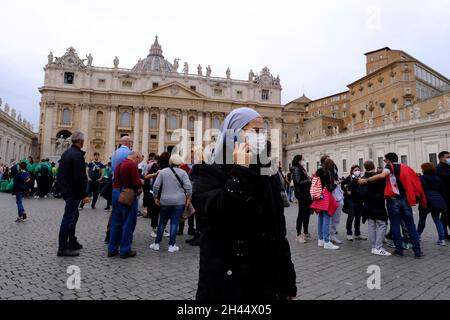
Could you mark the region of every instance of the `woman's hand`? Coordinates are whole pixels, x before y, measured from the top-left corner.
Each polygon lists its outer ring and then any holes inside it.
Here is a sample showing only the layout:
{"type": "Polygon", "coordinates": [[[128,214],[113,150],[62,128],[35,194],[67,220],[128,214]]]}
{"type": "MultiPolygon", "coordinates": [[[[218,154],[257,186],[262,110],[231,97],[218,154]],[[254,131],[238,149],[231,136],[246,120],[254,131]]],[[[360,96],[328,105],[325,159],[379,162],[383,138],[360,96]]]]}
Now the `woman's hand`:
{"type": "Polygon", "coordinates": [[[234,163],[248,168],[251,162],[252,158],[252,154],[250,150],[248,142],[238,144],[236,141],[233,154],[234,163]]]}
{"type": "Polygon", "coordinates": [[[159,206],[160,206],[160,199],[156,198],[154,200],[156,205],[159,206]]]}

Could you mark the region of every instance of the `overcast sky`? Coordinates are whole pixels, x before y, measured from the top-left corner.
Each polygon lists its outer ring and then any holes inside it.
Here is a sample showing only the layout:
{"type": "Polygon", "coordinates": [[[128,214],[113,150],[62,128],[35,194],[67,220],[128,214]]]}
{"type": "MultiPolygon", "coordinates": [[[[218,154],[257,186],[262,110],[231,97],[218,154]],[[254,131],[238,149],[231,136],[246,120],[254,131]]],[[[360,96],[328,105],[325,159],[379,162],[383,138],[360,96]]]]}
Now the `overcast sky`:
{"type": "Polygon", "coordinates": [[[259,71],[266,65],[275,76],[279,73],[283,90],[281,103],[286,103],[306,93],[309,98],[315,99],[346,90],[346,85],[363,76],[365,72],[365,52],[388,46],[405,51],[450,78],[450,0],[385,0],[325,0],[303,1],[267,0],[187,1],[183,0],[159,1],[102,1],[98,0],[54,1],[50,0],[28,1],[15,0],[0,2],[0,96],[36,126],[38,122],[40,95],[37,88],[43,84],[44,74],[43,69],[50,51],[61,57],[69,46],[73,46],[82,59],[89,53],[94,57],[93,65],[112,67],[114,55],[120,58],[120,67],[132,68],[139,58],[145,57],[157,33],[166,58],[171,62],[176,58],[181,58],[180,66],[186,61],[194,72],[198,64],[211,65],[213,76],[225,76],[226,69],[230,66],[232,78],[247,79],[249,70],[259,71]]]}

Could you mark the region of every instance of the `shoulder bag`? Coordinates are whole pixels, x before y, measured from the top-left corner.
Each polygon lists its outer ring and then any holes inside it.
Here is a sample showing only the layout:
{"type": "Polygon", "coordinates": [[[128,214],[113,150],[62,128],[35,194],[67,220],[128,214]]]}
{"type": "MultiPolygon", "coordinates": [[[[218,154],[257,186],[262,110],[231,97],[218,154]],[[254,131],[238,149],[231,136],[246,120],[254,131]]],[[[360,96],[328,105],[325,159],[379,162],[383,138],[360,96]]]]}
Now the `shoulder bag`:
{"type": "MultiPolygon", "coordinates": [[[[136,198],[136,192],[134,189],[130,188],[123,188],[123,189],[120,193],[118,200],[118,203],[125,206],[130,207],[132,206],[136,198]]],[[[119,172],[118,170],[120,180],[121,180],[121,176],[120,171],[122,163],[119,166],[119,172]]]]}

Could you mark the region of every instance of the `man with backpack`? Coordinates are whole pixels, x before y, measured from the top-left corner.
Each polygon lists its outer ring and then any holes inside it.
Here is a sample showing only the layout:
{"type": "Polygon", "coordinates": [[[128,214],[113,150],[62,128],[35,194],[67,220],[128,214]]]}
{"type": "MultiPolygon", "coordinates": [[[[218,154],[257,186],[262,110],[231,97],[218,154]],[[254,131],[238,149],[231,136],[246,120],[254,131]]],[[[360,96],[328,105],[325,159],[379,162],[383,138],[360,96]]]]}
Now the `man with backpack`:
{"type": "Polygon", "coordinates": [[[387,153],[384,161],[386,164],[382,173],[373,176],[365,179],[361,179],[357,182],[360,184],[372,183],[379,180],[385,179],[386,185],[384,195],[387,203],[387,207],[392,230],[393,238],[396,249],[394,255],[399,257],[403,256],[403,248],[400,230],[400,222],[403,218],[406,227],[410,234],[413,250],[416,258],[423,258],[423,254],[420,245],[419,238],[413,217],[412,206],[415,206],[419,197],[422,207],[426,207],[426,198],[419,178],[412,168],[406,165],[398,163],[398,155],[394,153],[387,153]]]}
{"type": "Polygon", "coordinates": [[[51,174],[51,167],[49,163],[44,159],[42,159],[40,163],[36,166],[35,171],[35,176],[37,180],[38,190],[38,194],[34,197],[37,199],[44,197],[42,198],[47,198],[47,196],[49,189],[49,182],[51,174]]]}

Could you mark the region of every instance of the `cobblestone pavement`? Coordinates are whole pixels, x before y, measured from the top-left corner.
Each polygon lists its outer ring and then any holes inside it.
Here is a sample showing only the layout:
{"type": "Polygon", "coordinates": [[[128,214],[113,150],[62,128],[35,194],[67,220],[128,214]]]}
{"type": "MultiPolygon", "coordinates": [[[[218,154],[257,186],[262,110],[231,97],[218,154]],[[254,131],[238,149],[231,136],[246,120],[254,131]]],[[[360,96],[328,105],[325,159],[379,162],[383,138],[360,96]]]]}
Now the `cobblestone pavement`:
{"type": "MultiPolygon", "coordinates": [[[[149,235],[150,223],[148,219],[139,218],[134,238],[134,247],[138,253],[138,257],[126,260],[106,257],[107,249],[103,242],[108,213],[103,210],[104,201],[100,200],[95,211],[88,207],[80,212],[77,234],[79,240],[85,247],[77,258],[61,258],[56,256],[58,230],[63,210],[63,201],[59,199],[24,200],[29,219],[26,223],[15,223],[16,211],[14,198],[8,194],[0,194],[0,299],[194,299],[198,274],[199,248],[184,244],[187,234],[177,239],[182,251],[171,255],[167,251],[167,237],[163,240],[160,253],[148,249],[151,239],[149,235]],[[77,290],[67,290],[66,283],[68,276],[67,269],[71,264],[81,268],[81,288],[77,290]]],[[[294,241],[295,233],[296,206],[291,206],[286,213],[291,250],[296,270],[300,299],[450,299],[450,246],[442,247],[436,245],[436,232],[430,216],[423,237],[423,250],[426,256],[421,260],[415,260],[411,251],[406,251],[403,258],[374,256],[370,254],[367,241],[345,242],[339,251],[329,251],[318,248],[316,241],[300,244],[294,241]],[[381,269],[381,290],[369,290],[366,283],[369,276],[366,269],[371,265],[378,265],[381,269]]],[[[343,214],[338,236],[343,238],[346,215],[343,214]]],[[[312,217],[310,231],[315,233],[317,217],[312,217]]],[[[362,229],[365,234],[368,225],[362,225],[362,229]]]]}

